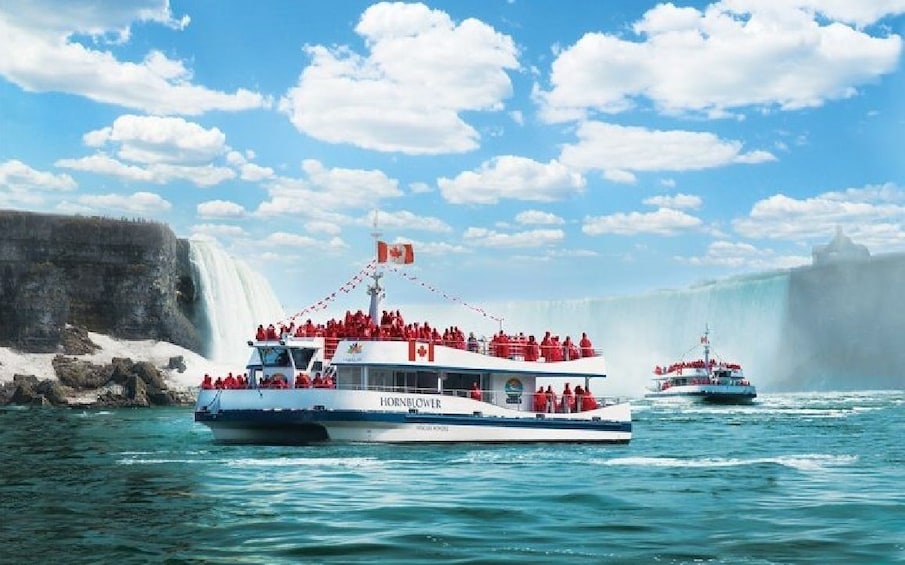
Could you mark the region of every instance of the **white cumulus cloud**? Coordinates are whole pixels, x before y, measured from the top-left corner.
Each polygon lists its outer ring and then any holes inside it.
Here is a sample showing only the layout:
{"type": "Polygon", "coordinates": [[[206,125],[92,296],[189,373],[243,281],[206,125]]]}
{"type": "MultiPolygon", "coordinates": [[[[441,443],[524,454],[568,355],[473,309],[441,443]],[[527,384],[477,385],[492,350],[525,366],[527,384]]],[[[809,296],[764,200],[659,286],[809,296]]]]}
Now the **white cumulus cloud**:
{"type": "Polygon", "coordinates": [[[895,70],[903,47],[900,36],[887,32],[873,35],[862,28],[883,16],[905,11],[901,1],[853,2],[842,0],[773,1],[757,0],[725,0],[700,9],[665,3],[655,6],[633,25],[634,39],[597,32],[587,33],[574,44],[561,51],[552,65],[549,89],[536,88],[542,117],[551,122],[585,119],[595,113],[618,113],[634,107],[640,100],[651,101],[660,111],[668,113],[693,112],[720,117],[733,110],[754,107],[790,109],[820,106],[826,101],[854,96],[858,89],[895,70]]]}
{"type": "Polygon", "coordinates": [[[172,208],[172,204],[157,194],[143,191],[130,194],[113,193],[102,195],[84,195],[77,198],[78,203],[95,209],[106,210],[120,210],[126,212],[144,214],[151,214],[168,211],[172,208]]]}
{"type": "Polygon", "coordinates": [[[152,49],[141,61],[118,60],[110,51],[96,47],[103,42],[127,43],[132,25],[154,23],[182,30],[189,22],[188,17],[177,19],[172,16],[168,0],[138,0],[131,2],[106,2],[102,4],[87,0],[69,0],[62,2],[31,0],[27,2],[0,2],[0,34],[4,44],[0,52],[0,75],[29,92],[62,92],[83,96],[92,100],[158,114],[197,115],[211,110],[234,111],[265,107],[271,102],[260,94],[243,88],[230,93],[213,90],[192,82],[192,73],[183,62],[152,49]],[[72,38],[83,34],[91,36],[95,42],[80,43],[72,38]]]}
{"type": "Polygon", "coordinates": [[[668,208],[661,208],[655,211],[643,213],[637,212],[623,213],[601,216],[586,216],[583,221],[582,231],[588,235],[614,234],[619,235],[653,234],[670,236],[685,231],[697,228],[702,225],[702,221],[698,218],[681,211],[668,208]]]}
{"type": "Polygon", "coordinates": [[[543,163],[524,157],[506,155],[497,157],[482,164],[478,170],[462,172],[453,179],[443,178],[438,179],[437,183],[445,200],[454,204],[494,204],[503,199],[549,202],[562,199],[583,190],[587,182],[581,175],[555,160],[543,163]]]}
{"type": "Polygon", "coordinates": [[[540,229],[511,233],[504,233],[484,228],[468,227],[462,236],[467,243],[477,246],[500,248],[534,248],[561,243],[565,238],[564,230],[557,229],[540,229]]]}
{"type": "Polygon", "coordinates": [[[582,170],[603,170],[611,181],[634,182],[632,171],[685,171],[707,169],[735,163],[750,163],[771,160],[773,156],[766,152],[742,153],[742,142],[721,139],[712,133],[680,130],[655,130],[634,126],[624,126],[600,122],[584,122],[577,129],[578,142],[563,147],[559,160],[567,166],[582,170]]]}
{"type": "Polygon", "coordinates": [[[286,93],[278,105],[299,131],[325,142],[350,144],[377,151],[416,154],[462,153],[478,147],[479,133],[461,117],[464,111],[501,111],[503,100],[512,94],[512,85],[506,71],[518,68],[517,49],[512,39],[480,21],[470,18],[456,24],[446,13],[420,3],[382,2],[371,6],[363,13],[355,30],[364,40],[368,53],[363,56],[346,47],[306,46],[311,61],[299,78],[298,84],[286,93]]]}
{"type": "Polygon", "coordinates": [[[777,194],[756,202],[747,217],[735,219],[732,224],[738,234],[750,238],[815,242],[829,239],[838,227],[843,228],[848,235],[875,251],[891,251],[905,249],[905,191],[893,184],[883,184],[823,193],[812,197],[798,198],[777,194]]]}

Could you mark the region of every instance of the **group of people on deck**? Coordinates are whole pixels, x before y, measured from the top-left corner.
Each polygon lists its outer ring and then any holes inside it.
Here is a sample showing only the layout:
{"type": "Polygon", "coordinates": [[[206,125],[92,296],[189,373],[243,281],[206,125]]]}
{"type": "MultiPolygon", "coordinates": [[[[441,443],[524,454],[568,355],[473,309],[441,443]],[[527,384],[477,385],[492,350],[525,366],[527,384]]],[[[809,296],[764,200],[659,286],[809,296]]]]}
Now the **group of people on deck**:
{"type": "Polygon", "coordinates": [[[533,396],[533,408],[534,412],[553,413],[571,413],[594,410],[599,408],[599,404],[592,394],[589,388],[584,388],[578,384],[573,391],[567,382],[559,398],[549,384],[546,389],[541,385],[533,396]]]}
{"type": "Polygon", "coordinates": [[[581,339],[577,345],[568,335],[561,343],[559,336],[547,331],[540,342],[536,341],[534,335],[525,336],[522,332],[517,335],[508,335],[502,330],[493,336],[490,342],[491,353],[495,356],[506,358],[520,358],[526,361],[538,361],[542,359],[547,362],[555,362],[596,356],[593,346],[586,332],[582,333],[581,339]]]}
{"type": "Polygon", "coordinates": [[[683,361],[666,366],[655,366],[654,373],[658,375],[665,375],[674,372],[681,374],[683,369],[712,369],[715,367],[732,370],[740,370],[741,366],[736,363],[729,363],[721,362],[711,357],[707,363],[702,358],[694,361],[683,361]]]}
{"type": "MultiPolygon", "coordinates": [[[[221,390],[254,388],[269,389],[290,389],[289,382],[283,374],[277,374],[263,377],[256,387],[250,382],[246,374],[235,375],[231,372],[224,378],[219,376],[215,379],[209,374],[204,375],[201,385],[201,390],[221,390]]],[[[324,388],[331,389],[336,388],[335,382],[330,374],[322,376],[320,372],[316,372],[313,380],[306,372],[299,372],[294,381],[294,388],[324,388]]]]}
{"type": "Polygon", "coordinates": [[[466,349],[466,340],[464,332],[455,326],[450,326],[442,331],[426,322],[405,323],[400,311],[393,312],[384,310],[378,325],[369,315],[359,310],[354,313],[347,311],[343,319],[330,319],[324,324],[314,324],[311,319],[297,326],[292,321],[288,326],[282,325],[278,328],[272,324],[267,327],[259,325],[256,332],[256,340],[261,341],[276,340],[286,336],[304,337],[323,337],[329,340],[338,340],[344,338],[351,338],[367,340],[405,340],[414,339],[428,341],[462,349],[466,349]]]}
{"type": "Polygon", "coordinates": [[[213,379],[210,374],[205,374],[200,387],[205,390],[218,389],[243,389],[248,388],[248,381],[246,373],[235,376],[230,371],[225,378],[219,376],[213,379]]]}
{"type": "MultiPolygon", "coordinates": [[[[296,326],[294,322],[277,327],[272,324],[266,327],[259,325],[255,336],[257,341],[274,341],[287,336],[301,337],[323,337],[334,343],[344,338],[371,340],[421,340],[469,351],[486,353],[498,357],[535,361],[556,362],[596,356],[591,340],[584,331],[578,343],[573,342],[570,336],[561,341],[559,336],[547,331],[539,342],[532,334],[526,337],[524,333],[507,334],[502,330],[492,336],[487,345],[487,351],[483,351],[479,341],[471,331],[466,339],[464,332],[456,326],[450,326],[442,331],[426,322],[406,323],[400,311],[383,311],[378,324],[361,310],[354,313],[348,310],[342,319],[332,319],[323,324],[314,324],[310,318],[303,324],[296,326]]],[[[332,347],[328,353],[332,356],[332,347]]]]}

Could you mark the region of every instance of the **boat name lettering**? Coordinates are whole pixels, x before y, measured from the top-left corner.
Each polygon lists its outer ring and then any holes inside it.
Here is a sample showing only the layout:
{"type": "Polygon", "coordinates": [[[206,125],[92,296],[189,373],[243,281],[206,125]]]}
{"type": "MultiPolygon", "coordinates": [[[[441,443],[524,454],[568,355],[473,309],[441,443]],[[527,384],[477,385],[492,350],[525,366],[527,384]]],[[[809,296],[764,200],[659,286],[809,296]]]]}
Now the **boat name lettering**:
{"type": "Polygon", "coordinates": [[[415,398],[388,396],[380,397],[380,407],[387,407],[423,408],[441,409],[441,400],[438,398],[415,398]]]}

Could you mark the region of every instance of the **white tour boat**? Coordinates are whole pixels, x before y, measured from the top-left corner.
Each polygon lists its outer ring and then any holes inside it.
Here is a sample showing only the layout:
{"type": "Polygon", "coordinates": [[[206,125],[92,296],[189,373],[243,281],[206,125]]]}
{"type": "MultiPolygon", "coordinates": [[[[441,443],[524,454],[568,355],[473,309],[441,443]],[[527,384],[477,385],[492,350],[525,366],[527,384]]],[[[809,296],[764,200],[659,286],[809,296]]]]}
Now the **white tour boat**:
{"type": "MultiPolygon", "coordinates": [[[[427,339],[396,339],[388,337],[336,338],[301,331],[302,335],[265,336],[248,342],[251,354],[240,386],[200,389],[194,413],[195,420],[210,428],[216,443],[297,444],[328,441],[367,442],[572,442],[629,443],[632,433],[630,404],[591,396],[590,387],[606,377],[606,362],[598,350],[555,361],[529,354],[520,343],[511,343],[504,349],[469,343],[427,339]],[[551,381],[576,385],[589,393],[577,398],[568,410],[555,407],[570,404],[550,401],[538,384],[551,381]],[[310,387],[307,378],[314,377],[315,385],[310,387]]],[[[371,277],[369,319],[376,321],[382,289],[377,261],[371,277]]]]}
{"type": "Polygon", "coordinates": [[[742,367],[736,363],[720,361],[711,357],[711,348],[709,338],[709,328],[705,328],[705,332],[700,339],[700,346],[703,350],[703,358],[692,361],[680,361],[667,366],[655,366],[653,383],[644,397],[652,399],[682,398],[717,404],[744,404],[752,402],[757,396],[755,387],[745,377],[742,367]]]}

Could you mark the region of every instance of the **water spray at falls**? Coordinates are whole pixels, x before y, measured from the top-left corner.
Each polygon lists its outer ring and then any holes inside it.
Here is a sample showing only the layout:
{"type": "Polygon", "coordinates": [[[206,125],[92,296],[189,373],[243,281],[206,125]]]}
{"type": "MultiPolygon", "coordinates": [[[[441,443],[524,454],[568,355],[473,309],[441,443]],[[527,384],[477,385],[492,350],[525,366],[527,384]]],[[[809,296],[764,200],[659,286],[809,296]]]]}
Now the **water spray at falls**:
{"type": "Polygon", "coordinates": [[[258,324],[274,323],[286,317],[284,311],[266,279],[243,262],[232,257],[216,243],[202,240],[190,240],[190,256],[200,286],[208,332],[208,347],[206,355],[217,363],[233,365],[239,368],[244,366],[248,358],[248,352],[244,345],[254,334],[258,324]]]}

